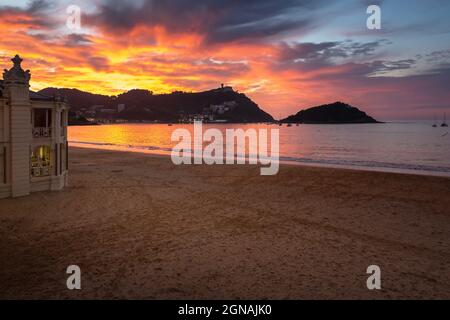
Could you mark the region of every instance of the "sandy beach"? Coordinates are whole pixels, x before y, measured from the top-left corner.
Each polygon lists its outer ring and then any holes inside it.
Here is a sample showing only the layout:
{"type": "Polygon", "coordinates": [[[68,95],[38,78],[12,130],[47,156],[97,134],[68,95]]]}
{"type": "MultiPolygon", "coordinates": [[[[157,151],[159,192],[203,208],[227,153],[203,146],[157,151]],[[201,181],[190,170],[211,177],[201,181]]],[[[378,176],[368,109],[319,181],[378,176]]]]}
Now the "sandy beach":
{"type": "Polygon", "coordinates": [[[159,299],[329,299],[450,298],[450,178],[282,165],[277,176],[260,176],[258,166],[174,166],[168,157],[103,150],[70,148],[70,186],[62,191],[36,193],[23,198],[0,200],[0,298],[86,299],[115,298],[159,299]],[[82,272],[82,289],[71,291],[66,288],[66,267],[73,264],[80,265],[82,272]],[[371,264],[380,265],[382,273],[382,291],[368,291],[366,268],[371,264]]]}

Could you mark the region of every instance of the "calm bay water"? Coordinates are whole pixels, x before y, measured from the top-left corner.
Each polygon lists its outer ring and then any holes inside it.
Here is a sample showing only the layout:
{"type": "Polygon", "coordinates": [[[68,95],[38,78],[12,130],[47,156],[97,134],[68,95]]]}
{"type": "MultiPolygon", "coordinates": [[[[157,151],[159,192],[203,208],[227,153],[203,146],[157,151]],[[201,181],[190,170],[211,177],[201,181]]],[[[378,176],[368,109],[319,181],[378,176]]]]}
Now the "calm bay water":
{"type": "MultiPolygon", "coordinates": [[[[229,128],[276,129],[280,129],[280,161],[328,166],[357,168],[385,171],[422,173],[437,175],[450,176],[450,137],[449,128],[433,128],[430,122],[402,122],[379,124],[336,125],[303,125],[291,127],[261,124],[254,125],[238,124],[204,124],[202,129],[216,128],[224,132],[229,128]]],[[[113,149],[164,154],[169,154],[175,143],[171,142],[171,133],[178,128],[186,128],[192,132],[193,125],[137,124],[114,124],[97,126],[79,126],[69,127],[69,137],[70,145],[78,146],[113,149]]]]}

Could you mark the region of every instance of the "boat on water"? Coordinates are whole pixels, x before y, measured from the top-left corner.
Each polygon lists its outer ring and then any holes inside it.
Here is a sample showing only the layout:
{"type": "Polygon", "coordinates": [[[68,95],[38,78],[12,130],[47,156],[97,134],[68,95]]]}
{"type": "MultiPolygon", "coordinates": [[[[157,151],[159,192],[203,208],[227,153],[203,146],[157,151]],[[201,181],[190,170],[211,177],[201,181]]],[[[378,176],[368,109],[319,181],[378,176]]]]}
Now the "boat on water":
{"type": "Polygon", "coordinates": [[[444,112],[444,120],[442,124],[441,123],[441,127],[448,127],[448,124],[446,122],[446,115],[444,112]]]}
{"type": "Polygon", "coordinates": [[[287,127],[292,127],[292,124],[287,124],[287,127]]]}

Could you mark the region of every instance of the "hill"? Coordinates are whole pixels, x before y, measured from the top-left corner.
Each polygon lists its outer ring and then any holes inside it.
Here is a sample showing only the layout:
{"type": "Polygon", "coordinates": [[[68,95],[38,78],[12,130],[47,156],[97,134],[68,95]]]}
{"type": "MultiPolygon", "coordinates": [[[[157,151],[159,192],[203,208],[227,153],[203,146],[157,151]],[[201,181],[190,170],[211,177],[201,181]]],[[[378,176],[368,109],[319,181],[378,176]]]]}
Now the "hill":
{"type": "Polygon", "coordinates": [[[71,117],[79,117],[92,118],[98,120],[121,120],[133,122],[150,121],[170,122],[187,121],[200,118],[206,121],[219,121],[239,123],[274,122],[273,117],[259,108],[260,107],[244,94],[236,92],[230,87],[224,87],[198,93],[176,92],[168,94],[154,94],[150,91],[135,89],[116,96],[108,96],[89,93],[75,89],[53,88],[45,88],[38,93],[51,96],[55,95],[66,96],[71,106],[71,117]]]}
{"type": "Polygon", "coordinates": [[[335,103],[313,107],[308,109],[299,111],[299,112],[280,121],[284,123],[294,123],[317,124],[337,124],[360,123],[379,123],[378,121],[357,108],[341,102],[335,102],[335,103]]]}

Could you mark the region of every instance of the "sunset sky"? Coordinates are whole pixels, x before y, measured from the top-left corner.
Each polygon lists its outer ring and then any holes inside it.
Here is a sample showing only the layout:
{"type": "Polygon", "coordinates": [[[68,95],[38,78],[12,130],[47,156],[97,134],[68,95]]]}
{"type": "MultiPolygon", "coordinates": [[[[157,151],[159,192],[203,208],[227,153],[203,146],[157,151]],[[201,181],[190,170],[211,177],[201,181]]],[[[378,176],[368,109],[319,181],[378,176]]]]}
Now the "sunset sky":
{"type": "Polygon", "coordinates": [[[215,88],[224,83],[246,94],[276,118],[284,117],[306,107],[340,100],[357,106],[380,120],[399,119],[431,119],[450,111],[450,0],[415,1],[397,0],[374,1],[354,0],[335,1],[313,0],[189,0],[139,0],[133,1],[105,0],[83,1],[72,0],[50,1],[0,0],[0,64],[2,69],[11,67],[10,58],[17,53],[24,57],[23,67],[31,70],[33,91],[48,87],[64,87],[111,95],[135,88],[148,89],[156,93],[164,93],[176,90],[199,91],[215,88]],[[367,8],[371,4],[379,4],[382,11],[381,30],[370,30],[366,28],[367,8]],[[67,8],[71,3],[81,7],[81,28],[76,31],[66,26],[67,8]]]}

